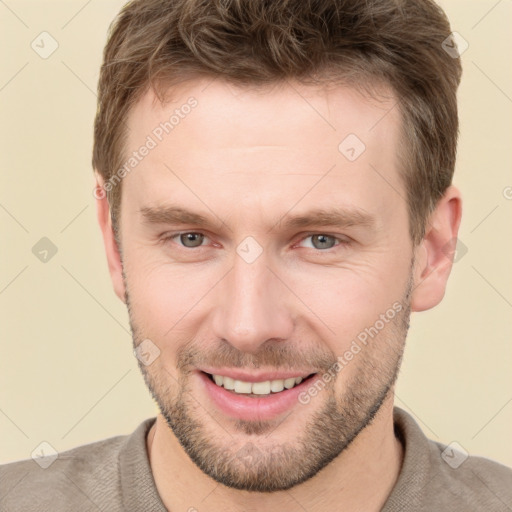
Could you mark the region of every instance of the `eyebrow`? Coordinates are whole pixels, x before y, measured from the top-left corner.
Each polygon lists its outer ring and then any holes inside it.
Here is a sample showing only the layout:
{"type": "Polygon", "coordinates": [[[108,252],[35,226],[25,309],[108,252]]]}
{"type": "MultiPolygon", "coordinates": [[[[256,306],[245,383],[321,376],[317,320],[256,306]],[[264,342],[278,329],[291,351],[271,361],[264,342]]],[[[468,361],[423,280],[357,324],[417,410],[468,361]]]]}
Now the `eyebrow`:
{"type": "MultiPolygon", "coordinates": [[[[301,215],[291,216],[287,213],[282,220],[276,222],[274,226],[279,224],[286,230],[318,226],[346,227],[359,226],[369,228],[375,227],[375,216],[363,210],[351,207],[352,208],[343,209],[334,207],[328,209],[322,208],[314,209],[301,215]]],[[[215,222],[209,218],[201,214],[176,206],[159,206],[155,207],[142,207],[140,210],[145,224],[166,224],[170,225],[183,224],[199,225],[205,227],[218,227],[223,224],[222,219],[215,222]]]]}
{"type": "Polygon", "coordinates": [[[211,225],[212,223],[207,217],[180,207],[172,206],[160,206],[156,207],[143,207],[139,210],[142,214],[143,220],[146,224],[192,224],[211,225]]]}
{"type": "Polygon", "coordinates": [[[285,220],[282,224],[285,229],[294,229],[315,226],[324,226],[343,227],[360,226],[370,228],[375,225],[375,217],[367,212],[363,210],[352,208],[348,209],[332,208],[330,209],[315,209],[302,215],[292,216],[285,220]]]}

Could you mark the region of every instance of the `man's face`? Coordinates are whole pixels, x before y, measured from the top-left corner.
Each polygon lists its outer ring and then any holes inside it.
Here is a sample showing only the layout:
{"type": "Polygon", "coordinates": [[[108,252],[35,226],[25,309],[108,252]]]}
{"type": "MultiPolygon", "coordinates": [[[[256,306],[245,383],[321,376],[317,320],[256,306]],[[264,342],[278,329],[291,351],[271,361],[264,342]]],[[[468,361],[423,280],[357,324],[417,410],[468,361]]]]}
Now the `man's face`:
{"type": "Polygon", "coordinates": [[[144,342],[157,357],[150,365],[139,365],[169,427],[190,457],[205,473],[227,486],[244,490],[269,491],[287,489],[312,477],[345,449],[388,399],[399,367],[408,325],[413,249],[409,238],[406,195],[398,173],[397,149],[401,121],[391,93],[386,101],[366,98],[350,88],[320,89],[291,84],[264,90],[237,89],[218,80],[211,82],[196,81],[174,90],[171,102],[162,107],[150,90],[132,110],[128,122],[127,158],[144,144],[149,148],[123,180],[120,229],[125,287],[135,347],[144,342]],[[242,396],[217,387],[200,369],[222,369],[256,374],[269,371],[315,375],[294,389],[268,395],[242,396]],[[171,220],[170,208],[179,208],[205,217],[208,222],[171,220]],[[320,217],[310,224],[291,221],[320,211],[341,214],[334,224],[320,217]],[[174,113],[172,129],[161,127],[174,113]],[[197,102],[190,108],[183,107],[191,96],[197,102]],[[268,404],[276,404],[276,410],[269,412],[268,404]]]}

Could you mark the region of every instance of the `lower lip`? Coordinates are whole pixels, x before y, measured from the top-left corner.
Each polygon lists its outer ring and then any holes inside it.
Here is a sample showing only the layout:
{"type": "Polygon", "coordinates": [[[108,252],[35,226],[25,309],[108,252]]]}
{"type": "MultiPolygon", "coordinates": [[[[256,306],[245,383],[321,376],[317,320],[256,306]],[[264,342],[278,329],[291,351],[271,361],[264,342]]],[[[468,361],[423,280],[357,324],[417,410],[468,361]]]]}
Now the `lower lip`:
{"type": "Polygon", "coordinates": [[[264,420],[269,420],[287,411],[299,402],[299,395],[313,384],[318,375],[316,374],[290,389],[286,389],[278,393],[273,393],[259,397],[244,396],[243,394],[236,394],[217,385],[203,372],[199,370],[198,375],[208,395],[218,408],[227,415],[235,418],[249,421],[264,420]]]}

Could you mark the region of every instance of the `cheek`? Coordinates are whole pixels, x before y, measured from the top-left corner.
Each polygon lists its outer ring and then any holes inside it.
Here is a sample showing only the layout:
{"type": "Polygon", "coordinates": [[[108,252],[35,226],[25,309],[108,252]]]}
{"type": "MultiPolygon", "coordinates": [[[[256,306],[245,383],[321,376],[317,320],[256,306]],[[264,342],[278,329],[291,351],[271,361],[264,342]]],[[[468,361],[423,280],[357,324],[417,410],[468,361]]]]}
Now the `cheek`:
{"type": "MultiPolygon", "coordinates": [[[[194,310],[198,311],[201,307],[201,300],[214,285],[217,280],[206,269],[188,267],[159,262],[147,262],[138,266],[136,258],[132,258],[130,262],[126,261],[126,274],[132,312],[139,325],[158,338],[167,335],[172,336],[173,331],[183,329],[189,318],[194,316],[194,310]]],[[[137,261],[145,261],[141,258],[137,261]]]]}
{"type": "Polygon", "coordinates": [[[347,343],[364,328],[372,324],[396,301],[402,299],[406,278],[403,268],[399,273],[389,257],[379,264],[368,262],[348,265],[341,268],[318,267],[314,269],[313,265],[308,272],[288,273],[286,278],[291,288],[306,306],[302,307],[307,317],[320,326],[324,339],[335,339],[338,344],[347,343]]]}

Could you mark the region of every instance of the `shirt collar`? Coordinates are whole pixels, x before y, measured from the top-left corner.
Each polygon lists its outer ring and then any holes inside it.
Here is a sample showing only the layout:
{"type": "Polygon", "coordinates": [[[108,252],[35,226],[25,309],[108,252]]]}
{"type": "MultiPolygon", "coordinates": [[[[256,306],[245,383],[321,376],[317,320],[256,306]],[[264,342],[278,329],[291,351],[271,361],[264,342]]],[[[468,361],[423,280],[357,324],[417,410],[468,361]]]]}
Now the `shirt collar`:
{"type": "Polygon", "coordinates": [[[121,448],[119,453],[120,475],[123,505],[123,510],[128,511],[163,512],[168,512],[163,504],[158,493],[151,469],[147,451],[146,438],[149,430],[156,420],[156,417],[144,420],[131,435],[127,437],[124,444],[121,448]]]}

